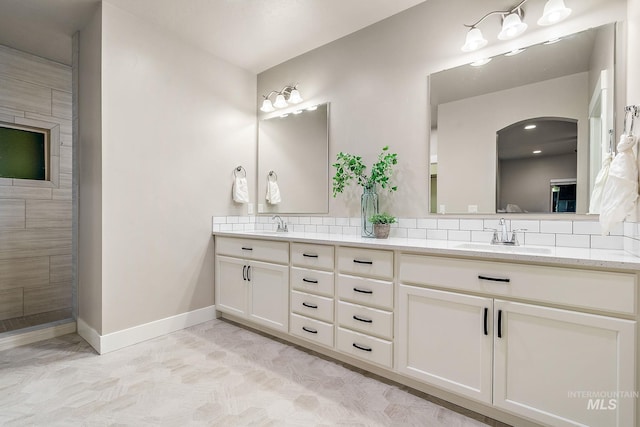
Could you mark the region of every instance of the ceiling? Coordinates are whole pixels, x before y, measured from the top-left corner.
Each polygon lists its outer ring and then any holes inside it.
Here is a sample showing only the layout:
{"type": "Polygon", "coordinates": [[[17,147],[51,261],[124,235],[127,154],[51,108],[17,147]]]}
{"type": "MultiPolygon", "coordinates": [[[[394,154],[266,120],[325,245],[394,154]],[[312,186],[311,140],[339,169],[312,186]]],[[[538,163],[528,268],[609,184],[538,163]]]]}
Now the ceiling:
{"type": "MultiPolygon", "coordinates": [[[[173,33],[183,40],[244,69],[258,73],[299,55],[347,35],[425,1],[421,0],[106,0],[112,4],[149,21],[173,33]]],[[[97,6],[99,0],[0,0],[0,43],[63,63],[71,64],[71,36],[85,25],[97,6]]]]}

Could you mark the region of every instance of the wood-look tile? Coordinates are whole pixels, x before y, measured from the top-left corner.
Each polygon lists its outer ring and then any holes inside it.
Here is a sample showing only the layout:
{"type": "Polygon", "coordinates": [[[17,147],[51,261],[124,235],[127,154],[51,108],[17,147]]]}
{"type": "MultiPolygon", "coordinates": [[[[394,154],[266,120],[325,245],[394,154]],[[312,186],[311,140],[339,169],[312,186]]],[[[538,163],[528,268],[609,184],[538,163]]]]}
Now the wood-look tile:
{"type": "Polygon", "coordinates": [[[63,189],[71,189],[72,187],[72,174],[66,173],[60,173],[59,175],[59,179],[58,188],[63,189]]]}
{"type": "Polygon", "coordinates": [[[71,69],[69,66],[51,61],[4,46],[0,45],[0,74],[15,76],[19,76],[22,80],[40,85],[57,89],[62,91],[71,92],[72,88],[72,78],[71,69]]]}
{"type": "Polygon", "coordinates": [[[14,117],[23,117],[25,116],[25,112],[23,111],[5,107],[6,106],[0,106],[0,113],[6,115],[8,115],[14,117]]]}
{"type": "Polygon", "coordinates": [[[55,189],[55,187],[52,191],[52,199],[55,200],[72,200],[72,190],[70,189],[55,189]]]}
{"type": "Polygon", "coordinates": [[[60,173],[72,174],[72,146],[63,146],[59,148],[60,156],[60,173]]]}
{"type": "Polygon", "coordinates": [[[36,112],[42,114],[51,114],[51,89],[45,87],[6,77],[0,76],[0,104],[12,108],[20,110],[36,112]]]}
{"type": "Polygon", "coordinates": [[[14,230],[0,230],[0,259],[10,259],[58,255],[66,255],[72,253],[72,231],[69,227],[68,229],[36,229],[14,230]]]}
{"type": "Polygon", "coordinates": [[[54,127],[50,129],[49,136],[50,151],[50,155],[55,156],[60,156],[60,142],[61,144],[60,137],[60,126],[59,124],[54,127]]]}
{"type": "Polygon", "coordinates": [[[72,278],[72,255],[62,255],[58,256],[50,256],[50,272],[49,279],[50,283],[71,282],[72,278]]]}
{"type": "Polygon", "coordinates": [[[0,186],[12,186],[13,184],[13,180],[12,178],[8,178],[0,177],[0,186]]]}
{"type": "Polygon", "coordinates": [[[41,287],[49,284],[49,276],[50,262],[49,257],[29,257],[6,260],[0,260],[0,289],[4,289],[30,287],[41,287]]]}
{"type": "MultiPolygon", "coordinates": [[[[15,317],[3,320],[0,320],[0,333],[5,332],[9,332],[40,325],[44,325],[53,322],[70,319],[73,317],[72,310],[68,308],[67,309],[57,310],[49,312],[26,316],[15,317]]],[[[2,348],[1,342],[0,344],[0,348],[2,348]]],[[[12,346],[9,348],[13,348],[16,346],[12,346]]]]}
{"type": "Polygon", "coordinates": [[[72,214],[72,203],[62,200],[26,200],[26,228],[71,228],[72,214]]]}
{"type": "Polygon", "coordinates": [[[56,90],[52,90],[52,115],[58,117],[69,119],[73,118],[72,117],[72,94],[69,92],[64,92],[56,90]]]}
{"type": "Polygon", "coordinates": [[[0,229],[25,229],[25,200],[3,200],[0,204],[0,229]]]}
{"type": "Polygon", "coordinates": [[[5,114],[0,112],[0,122],[10,123],[14,123],[15,117],[11,115],[5,114]]]}
{"type": "Polygon", "coordinates": [[[51,155],[50,159],[49,168],[49,177],[52,187],[56,189],[59,188],[60,182],[60,157],[51,155]]]}
{"type": "Polygon", "coordinates": [[[71,282],[58,284],[35,288],[24,288],[24,315],[26,316],[58,310],[70,308],[72,303],[71,298],[71,282]]]}
{"type": "Polygon", "coordinates": [[[23,288],[19,288],[15,289],[0,290],[0,320],[8,319],[23,316],[23,288]]]}
{"type": "Polygon", "coordinates": [[[25,179],[13,178],[13,185],[17,187],[27,187],[48,188],[53,188],[52,182],[48,180],[37,180],[25,179]]]}
{"type": "Polygon", "coordinates": [[[51,188],[39,188],[35,187],[31,188],[23,186],[0,186],[0,199],[51,199],[51,188]]]}
{"type": "Polygon", "coordinates": [[[36,119],[27,117],[23,118],[19,117],[15,119],[15,123],[21,125],[44,129],[50,129],[62,126],[58,122],[53,120],[54,118],[50,116],[42,116],[41,115],[42,119],[36,119]]]}
{"type": "Polygon", "coordinates": [[[70,130],[72,124],[72,120],[60,117],[50,115],[40,114],[28,111],[24,113],[24,118],[31,119],[51,123],[57,124],[70,130]]]}

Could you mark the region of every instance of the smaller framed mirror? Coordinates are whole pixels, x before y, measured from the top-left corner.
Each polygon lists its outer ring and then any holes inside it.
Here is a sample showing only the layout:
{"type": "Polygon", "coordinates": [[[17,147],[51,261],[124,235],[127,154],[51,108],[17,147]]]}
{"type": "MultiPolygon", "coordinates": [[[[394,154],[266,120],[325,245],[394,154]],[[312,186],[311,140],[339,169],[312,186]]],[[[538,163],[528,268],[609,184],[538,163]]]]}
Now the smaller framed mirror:
{"type": "Polygon", "coordinates": [[[257,193],[258,214],[272,214],[276,213],[295,214],[327,214],[329,206],[329,179],[328,136],[329,103],[309,107],[275,117],[260,121],[259,126],[258,151],[258,178],[257,193]]]}

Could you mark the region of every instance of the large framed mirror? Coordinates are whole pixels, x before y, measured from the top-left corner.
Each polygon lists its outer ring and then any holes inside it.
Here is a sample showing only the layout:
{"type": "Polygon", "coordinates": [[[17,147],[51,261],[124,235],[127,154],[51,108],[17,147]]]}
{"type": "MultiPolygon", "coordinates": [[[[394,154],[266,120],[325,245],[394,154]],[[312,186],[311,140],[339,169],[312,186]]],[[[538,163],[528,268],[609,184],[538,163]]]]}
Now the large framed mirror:
{"type": "Polygon", "coordinates": [[[263,120],[259,124],[258,151],[258,178],[257,193],[258,214],[327,214],[329,207],[329,181],[328,134],[329,104],[325,103],[263,120]]]}
{"type": "Polygon", "coordinates": [[[440,213],[587,213],[589,209],[589,196],[603,157],[610,148],[610,140],[614,127],[615,23],[572,34],[557,41],[531,46],[521,51],[495,57],[482,66],[465,65],[429,75],[431,122],[430,154],[431,190],[431,213],[440,213]]]}

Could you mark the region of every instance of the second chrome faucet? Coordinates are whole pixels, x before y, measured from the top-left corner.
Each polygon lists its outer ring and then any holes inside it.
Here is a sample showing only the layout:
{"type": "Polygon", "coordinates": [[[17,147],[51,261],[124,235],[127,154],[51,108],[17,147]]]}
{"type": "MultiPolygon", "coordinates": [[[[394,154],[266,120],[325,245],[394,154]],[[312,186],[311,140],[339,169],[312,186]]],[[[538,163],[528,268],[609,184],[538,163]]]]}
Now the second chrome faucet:
{"type": "Polygon", "coordinates": [[[490,244],[505,245],[509,245],[518,246],[519,244],[516,233],[520,231],[526,231],[526,229],[518,229],[510,231],[508,229],[506,221],[504,218],[500,218],[498,225],[499,225],[499,229],[488,228],[487,230],[493,231],[493,236],[490,244]]]}

